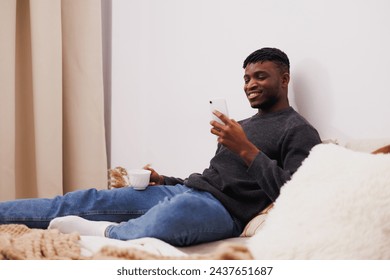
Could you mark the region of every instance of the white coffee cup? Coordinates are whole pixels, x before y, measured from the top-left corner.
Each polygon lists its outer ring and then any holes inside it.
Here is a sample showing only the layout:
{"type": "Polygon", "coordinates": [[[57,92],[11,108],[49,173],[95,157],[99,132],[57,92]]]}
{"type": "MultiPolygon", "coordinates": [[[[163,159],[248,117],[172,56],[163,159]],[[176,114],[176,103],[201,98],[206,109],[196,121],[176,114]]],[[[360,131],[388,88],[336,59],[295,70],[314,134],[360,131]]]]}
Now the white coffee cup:
{"type": "Polygon", "coordinates": [[[149,184],[150,180],[151,171],[150,170],[140,169],[133,169],[129,171],[128,172],[130,184],[134,189],[139,190],[145,190],[149,184]]]}

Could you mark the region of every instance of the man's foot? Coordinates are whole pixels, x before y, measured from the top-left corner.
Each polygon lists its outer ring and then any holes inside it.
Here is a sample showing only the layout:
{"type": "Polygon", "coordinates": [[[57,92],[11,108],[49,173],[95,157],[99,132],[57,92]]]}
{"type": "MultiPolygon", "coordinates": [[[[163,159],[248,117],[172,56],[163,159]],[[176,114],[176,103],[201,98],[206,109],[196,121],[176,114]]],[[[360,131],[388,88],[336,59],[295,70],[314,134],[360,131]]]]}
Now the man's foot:
{"type": "Polygon", "coordinates": [[[105,237],[105,231],[109,225],[117,225],[117,223],[110,222],[104,221],[90,221],[80,217],[76,216],[63,216],[65,217],[54,218],[50,223],[47,229],[57,229],[63,233],[67,233],[78,232],[80,235],[99,236],[105,237]]]}

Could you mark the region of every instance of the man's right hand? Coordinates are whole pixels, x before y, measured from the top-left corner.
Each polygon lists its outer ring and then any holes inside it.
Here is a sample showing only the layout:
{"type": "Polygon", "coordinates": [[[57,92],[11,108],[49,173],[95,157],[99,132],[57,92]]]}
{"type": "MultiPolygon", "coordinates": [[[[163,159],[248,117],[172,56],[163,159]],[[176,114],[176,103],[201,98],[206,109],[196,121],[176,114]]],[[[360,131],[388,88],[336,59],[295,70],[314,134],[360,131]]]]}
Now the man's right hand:
{"type": "Polygon", "coordinates": [[[221,124],[214,120],[210,122],[211,126],[212,124],[211,133],[217,136],[217,141],[224,146],[241,157],[249,167],[257,155],[261,151],[251,142],[250,142],[240,124],[233,119],[230,119],[219,111],[215,111],[214,114],[225,124],[221,124]]]}
{"type": "Polygon", "coordinates": [[[163,176],[158,174],[153,168],[151,168],[149,164],[145,166],[144,165],[143,169],[148,170],[152,171],[151,172],[149,186],[159,185],[163,185],[164,181],[164,177],[163,176]]]}

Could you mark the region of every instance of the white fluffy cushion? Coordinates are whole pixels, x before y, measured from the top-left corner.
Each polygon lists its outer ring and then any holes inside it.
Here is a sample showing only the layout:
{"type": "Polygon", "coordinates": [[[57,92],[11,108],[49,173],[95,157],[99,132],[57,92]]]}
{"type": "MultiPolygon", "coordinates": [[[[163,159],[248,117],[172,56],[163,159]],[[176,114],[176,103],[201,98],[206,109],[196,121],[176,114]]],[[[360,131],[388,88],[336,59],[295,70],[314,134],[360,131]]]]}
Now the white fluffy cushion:
{"type": "Polygon", "coordinates": [[[352,151],[342,147],[331,144],[322,144],[315,147],[289,182],[283,186],[281,193],[269,215],[262,230],[249,240],[249,248],[256,259],[390,259],[390,155],[374,155],[366,153],[352,151]]]}

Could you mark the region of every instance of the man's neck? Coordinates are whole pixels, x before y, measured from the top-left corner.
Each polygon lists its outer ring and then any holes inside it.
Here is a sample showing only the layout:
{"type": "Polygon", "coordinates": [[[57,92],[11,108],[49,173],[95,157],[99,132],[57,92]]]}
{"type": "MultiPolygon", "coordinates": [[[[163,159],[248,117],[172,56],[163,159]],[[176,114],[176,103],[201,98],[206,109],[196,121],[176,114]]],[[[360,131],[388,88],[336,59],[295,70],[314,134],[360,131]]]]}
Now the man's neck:
{"type": "Polygon", "coordinates": [[[281,104],[276,104],[276,106],[272,106],[272,108],[263,109],[259,108],[258,111],[258,115],[265,115],[267,114],[276,112],[284,110],[290,107],[289,103],[288,101],[281,104]]]}

